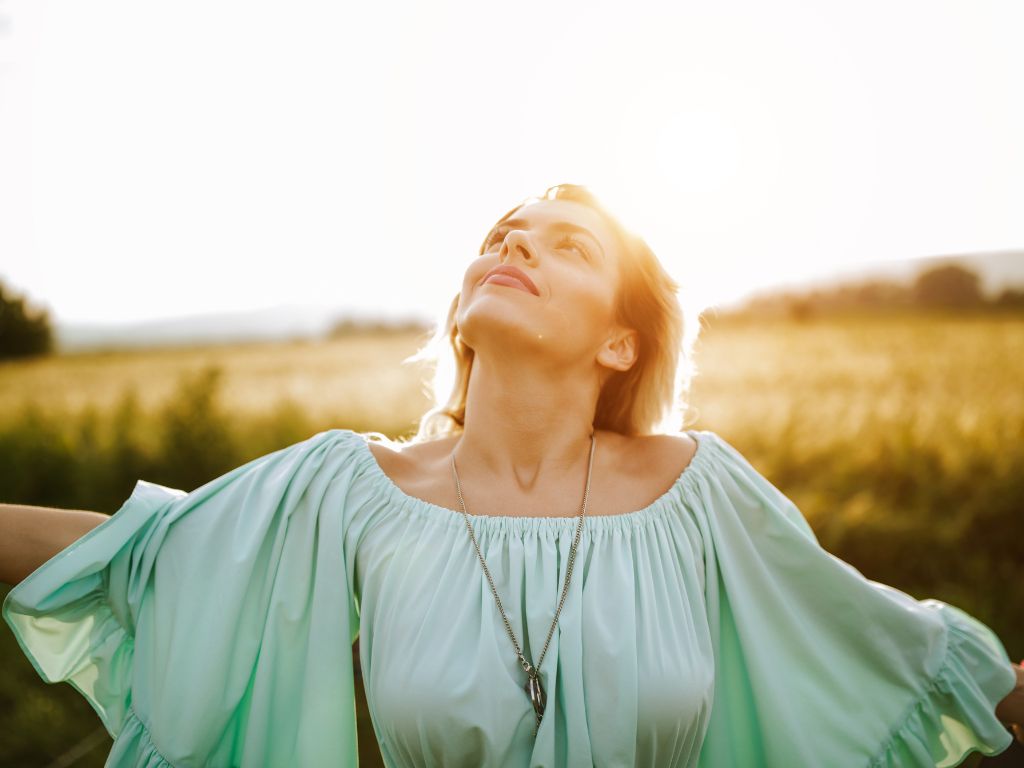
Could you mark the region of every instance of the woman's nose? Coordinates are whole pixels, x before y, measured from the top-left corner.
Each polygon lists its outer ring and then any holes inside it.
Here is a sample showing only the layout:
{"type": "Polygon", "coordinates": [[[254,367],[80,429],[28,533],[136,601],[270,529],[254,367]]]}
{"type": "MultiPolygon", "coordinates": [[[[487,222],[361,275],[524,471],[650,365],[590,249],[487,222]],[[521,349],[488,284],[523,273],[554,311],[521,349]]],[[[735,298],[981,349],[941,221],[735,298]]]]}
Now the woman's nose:
{"type": "Polygon", "coordinates": [[[522,230],[512,230],[507,234],[503,244],[505,255],[511,254],[522,258],[527,261],[532,261],[535,257],[535,253],[531,244],[527,233],[522,230]]]}

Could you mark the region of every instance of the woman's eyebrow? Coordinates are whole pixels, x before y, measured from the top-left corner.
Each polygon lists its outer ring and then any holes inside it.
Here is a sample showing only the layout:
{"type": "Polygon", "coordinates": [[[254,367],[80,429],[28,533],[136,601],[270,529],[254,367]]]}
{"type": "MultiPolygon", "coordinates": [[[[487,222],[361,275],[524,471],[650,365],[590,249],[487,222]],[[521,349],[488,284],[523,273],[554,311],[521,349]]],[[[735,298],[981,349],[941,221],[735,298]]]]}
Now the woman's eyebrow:
{"type": "MultiPolygon", "coordinates": [[[[558,231],[571,232],[587,236],[594,241],[600,251],[601,256],[604,257],[604,252],[599,239],[589,230],[584,227],[571,222],[559,220],[554,222],[549,225],[549,229],[553,231],[558,231]]],[[[488,240],[493,236],[496,231],[505,226],[516,227],[527,226],[529,222],[523,219],[513,218],[498,222],[491,231],[488,236],[488,240]]]]}

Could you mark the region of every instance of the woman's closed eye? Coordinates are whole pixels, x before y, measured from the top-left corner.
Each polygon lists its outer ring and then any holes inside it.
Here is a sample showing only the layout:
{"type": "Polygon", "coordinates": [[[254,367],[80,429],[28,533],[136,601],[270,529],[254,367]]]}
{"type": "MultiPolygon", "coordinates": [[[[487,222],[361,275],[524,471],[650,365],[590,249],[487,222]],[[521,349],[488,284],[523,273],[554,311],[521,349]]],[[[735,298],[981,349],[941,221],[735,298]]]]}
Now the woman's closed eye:
{"type": "MultiPolygon", "coordinates": [[[[574,237],[567,235],[557,242],[556,248],[568,247],[575,250],[587,260],[591,259],[590,253],[584,245],[574,237]]],[[[492,233],[485,243],[484,250],[487,251],[502,243],[508,231],[502,230],[492,233]]]]}
{"type": "Polygon", "coordinates": [[[570,236],[567,236],[558,242],[558,247],[562,247],[568,245],[576,250],[585,258],[589,260],[590,259],[590,255],[587,249],[576,239],[570,236]]]}

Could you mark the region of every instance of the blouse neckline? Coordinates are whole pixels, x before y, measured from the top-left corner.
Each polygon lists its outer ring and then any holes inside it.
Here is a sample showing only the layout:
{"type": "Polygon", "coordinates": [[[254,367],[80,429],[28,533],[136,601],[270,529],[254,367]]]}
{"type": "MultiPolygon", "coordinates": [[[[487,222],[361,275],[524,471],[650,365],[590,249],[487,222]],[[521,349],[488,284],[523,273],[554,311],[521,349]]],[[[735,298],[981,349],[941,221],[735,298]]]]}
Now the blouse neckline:
{"type": "MultiPolygon", "coordinates": [[[[713,433],[689,429],[685,433],[694,438],[697,444],[694,454],[668,490],[642,509],[620,513],[586,516],[583,530],[622,528],[643,524],[672,507],[672,501],[696,480],[697,475],[710,461],[709,455],[713,433]]],[[[357,452],[362,467],[370,476],[375,490],[393,507],[415,514],[426,514],[435,520],[446,520],[452,524],[466,525],[463,513],[408,494],[384,472],[370,448],[367,434],[352,432],[359,444],[357,452]]],[[[566,528],[575,529],[579,516],[537,516],[491,515],[466,513],[475,530],[497,529],[511,531],[566,528]]]]}

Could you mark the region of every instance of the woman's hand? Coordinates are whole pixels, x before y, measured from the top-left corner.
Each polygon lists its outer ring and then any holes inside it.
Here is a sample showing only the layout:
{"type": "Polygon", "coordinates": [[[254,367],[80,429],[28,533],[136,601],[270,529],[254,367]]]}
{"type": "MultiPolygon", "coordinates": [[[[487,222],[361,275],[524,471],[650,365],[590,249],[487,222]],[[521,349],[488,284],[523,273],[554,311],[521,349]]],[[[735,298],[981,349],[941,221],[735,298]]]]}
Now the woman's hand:
{"type": "Polygon", "coordinates": [[[1018,742],[1024,745],[1024,661],[1022,663],[1014,666],[1017,678],[1017,683],[1013,690],[1001,701],[996,706],[995,715],[1002,723],[1010,728],[1018,742]]]}

